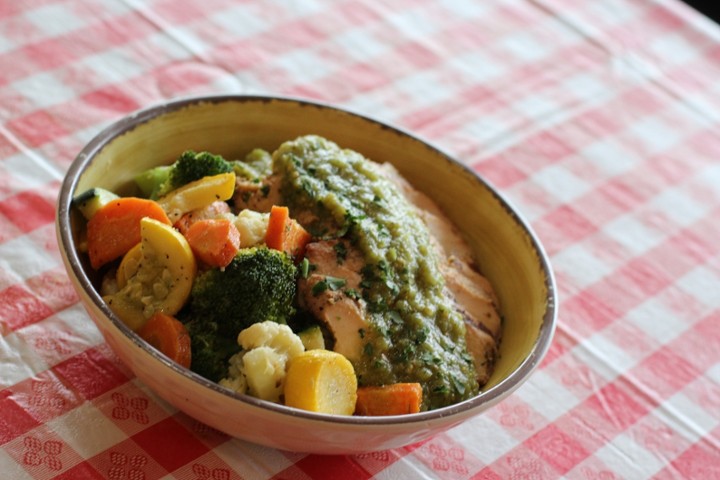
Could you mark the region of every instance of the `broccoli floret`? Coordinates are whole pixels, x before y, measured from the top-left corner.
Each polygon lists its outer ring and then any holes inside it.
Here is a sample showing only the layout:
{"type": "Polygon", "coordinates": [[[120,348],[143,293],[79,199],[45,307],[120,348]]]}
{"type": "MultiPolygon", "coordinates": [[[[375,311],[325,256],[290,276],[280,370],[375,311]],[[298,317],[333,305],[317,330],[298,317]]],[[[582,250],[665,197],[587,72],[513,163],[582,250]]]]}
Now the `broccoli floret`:
{"type": "Polygon", "coordinates": [[[150,198],[157,199],[182,186],[205,177],[234,171],[233,164],[222,157],[208,152],[198,152],[187,150],[171,165],[155,167],[140,173],[135,178],[136,183],[143,193],[150,198]]]}
{"type": "Polygon", "coordinates": [[[159,198],[159,192],[164,189],[169,177],[172,167],[171,165],[164,165],[155,167],[142,172],[135,177],[134,179],[137,185],[145,197],[155,199],[159,198]]]}
{"type": "Polygon", "coordinates": [[[282,252],[264,247],[242,248],[227,267],[223,269],[212,269],[198,275],[194,281],[189,303],[189,309],[191,317],[217,323],[217,336],[235,339],[240,331],[252,324],[268,320],[284,324],[295,312],[293,302],[296,290],[296,280],[297,270],[291,259],[282,252]]]}
{"type": "Polygon", "coordinates": [[[191,349],[192,353],[191,370],[206,378],[216,382],[228,375],[228,361],[230,357],[238,352],[240,348],[235,338],[225,338],[217,336],[217,323],[203,318],[195,318],[185,324],[191,339],[191,349]]]}
{"type": "Polygon", "coordinates": [[[213,381],[218,381],[228,375],[229,358],[240,350],[237,340],[239,332],[253,324],[268,320],[285,324],[295,313],[293,301],[295,295],[297,270],[289,257],[282,252],[264,247],[242,248],[230,264],[223,269],[212,269],[199,274],[194,281],[189,303],[177,317],[185,324],[190,335],[192,354],[191,370],[213,381]]]}
{"type": "Polygon", "coordinates": [[[232,164],[219,155],[212,154],[208,152],[201,152],[197,153],[191,150],[187,150],[181,154],[179,158],[174,164],[169,177],[169,181],[171,189],[175,189],[206,176],[209,176],[232,172],[233,168],[232,164]]]}

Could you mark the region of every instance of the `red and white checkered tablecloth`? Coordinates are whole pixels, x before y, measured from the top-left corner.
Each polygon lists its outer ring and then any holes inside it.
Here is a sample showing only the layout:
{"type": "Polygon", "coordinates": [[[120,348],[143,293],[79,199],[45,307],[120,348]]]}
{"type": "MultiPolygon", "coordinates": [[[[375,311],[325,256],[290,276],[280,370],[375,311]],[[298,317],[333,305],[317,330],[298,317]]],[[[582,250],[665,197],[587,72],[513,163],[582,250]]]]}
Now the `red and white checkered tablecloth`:
{"type": "Polygon", "coordinates": [[[116,0],[0,0],[0,479],[366,479],[547,479],[720,479],[720,27],[674,0],[436,0],[360,1],[116,0]],[[205,93],[269,93],[320,99],[389,121],[426,138],[469,165],[496,186],[523,212],[548,250],[558,281],[561,312],[554,342],[539,371],[511,397],[485,413],[445,433],[406,448],[356,456],[319,456],[281,452],[229,438],[170,408],[117,361],[82,308],[61,265],[54,233],[54,203],[63,174],[84,144],[109,123],[134,110],[166,99],[205,93]]]}

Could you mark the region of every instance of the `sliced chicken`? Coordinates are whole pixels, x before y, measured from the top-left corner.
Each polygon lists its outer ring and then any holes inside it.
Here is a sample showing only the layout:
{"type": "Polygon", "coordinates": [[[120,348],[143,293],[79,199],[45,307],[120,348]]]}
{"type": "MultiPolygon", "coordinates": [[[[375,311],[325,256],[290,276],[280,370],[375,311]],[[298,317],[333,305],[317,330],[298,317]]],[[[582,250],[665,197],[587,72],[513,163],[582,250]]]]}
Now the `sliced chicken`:
{"type": "Polygon", "coordinates": [[[498,311],[498,301],[490,282],[483,276],[473,269],[465,262],[454,257],[449,257],[446,263],[441,267],[448,287],[453,294],[460,310],[467,317],[471,317],[479,328],[485,331],[496,340],[501,336],[501,321],[498,311]]]}
{"type": "Polygon", "coordinates": [[[497,356],[497,341],[484,330],[480,328],[472,321],[468,321],[466,316],[466,341],[468,350],[472,356],[474,365],[477,373],[477,379],[480,386],[485,385],[488,381],[492,373],[497,356]]]}
{"type": "Polygon", "coordinates": [[[398,187],[405,198],[416,207],[417,212],[432,233],[434,238],[444,251],[443,257],[453,256],[469,264],[473,264],[473,256],[471,250],[454,224],[448,220],[436,203],[425,194],[417,190],[389,163],[379,165],[381,173],[398,187]]]}
{"type": "Polygon", "coordinates": [[[477,375],[478,382],[482,386],[489,380],[498,354],[497,349],[501,334],[501,320],[499,315],[497,298],[488,280],[470,267],[467,263],[451,256],[442,268],[447,287],[452,293],[455,299],[458,310],[463,314],[466,327],[466,340],[468,351],[472,356],[477,375]]]}
{"type": "Polygon", "coordinates": [[[237,211],[248,209],[259,212],[268,213],[273,205],[281,205],[280,180],[280,176],[272,175],[265,178],[261,183],[251,181],[238,176],[236,180],[236,186],[233,201],[237,211]]]}
{"type": "MultiPolygon", "coordinates": [[[[441,261],[440,268],[446,282],[446,290],[465,320],[467,348],[473,358],[479,384],[484,386],[492,373],[497,354],[497,347],[501,334],[501,323],[498,300],[489,281],[474,269],[472,252],[460,233],[430,198],[414,189],[391,165],[380,165],[380,172],[396,184],[426,224],[433,235],[434,246],[441,261]]],[[[368,330],[367,312],[363,301],[355,296],[346,294],[348,290],[360,291],[361,273],[364,262],[361,253],[344,240],[329,240],[311,243],[307,246],[306,257],[315,268],[311,275],[299,282],[299,306],[308,311],[325,324],[335,338],[334,350],[353,360],[360,359],[363,347],[362,332],[368,330]],[[332,289],[330,279],[342,279],[342,288],[335,283],[332,289]]]]}
{"type": "MultiPolygon", "coordinates": [[[[257,212],[264,213],[269,213],[273,205],[287,205],[282,197],[281,188],[281,177],[278,175],[270,175],[264,179],[261,183],[254,182],[241,178],[237,178],[235,193],[233,197],[234,206],[237,211],[241,211],[247,209],[257,212]]],[[[315,226],[320,220],[316,213],[308,209],[291,210],[291,217],[306,228],[315,226]]],[[[328,235],[332,235],[335,230],[326,228],[328,235]]]]}
{"type": "Polygon", "coordinates": [[[328,240],[307,244],[305,255],[313,269],[308,278],[300,280],[298,286],[298,296],[300,307],[308,311],[325,324],[335,339],[333,350],[342,354],[352,361],[360,359],[363,346],[362,342],[363,334],[368,328],[365,305],[363,301],[349,292],[359,292],[362,277],[360,272],[364,264],[363,256],[345,240],[328,240]]]}
{"type": "Polygon", "coordinates": [[[467,348],[473,359],[477,372],[479,385],[484,385],[491,375],[497,354],[497,347],[502,333],[498,299],[489,281],[472,267],[474,262],[471,250],[456,227],[446,218],[440,209],[429,197],[413,188],[392,165],[384,164],[380,166],[381,172],[397,186],[408,200],[416,207],[416,211],[428,227],[434,238],[436,251],[441,259],[441,269],[447,286],[465,320],[467,348]]]}

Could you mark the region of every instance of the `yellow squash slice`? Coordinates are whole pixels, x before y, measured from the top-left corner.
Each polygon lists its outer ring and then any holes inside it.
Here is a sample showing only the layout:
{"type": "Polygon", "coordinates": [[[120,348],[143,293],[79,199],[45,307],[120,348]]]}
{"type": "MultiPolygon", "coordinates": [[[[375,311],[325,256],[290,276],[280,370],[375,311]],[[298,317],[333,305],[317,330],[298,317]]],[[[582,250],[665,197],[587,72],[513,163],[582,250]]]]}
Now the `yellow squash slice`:
{"type": "Polygon", "coordinates": [[[285,384],[285,404],[289,406],[315,412],[343,415],[352,415],[355,409],[357,394],[357,381],[353,366],[347,358],[337,352],[317,349],[319,350],[308,350],[290,359],[285,384]]]}
{"type": "Polygon", "coordinates": [[[116,273],[116,280],[118,289],[124,288],[127,283],[128,279],[135,275],[142,261],[142,241],[124,255],[119,266],[116,273]]]}
{"type": "Polygon", "coordinates": [[[231,172],[206,177],[187,184],[173,191],[159,199],[158,202],[165,211],[173,225],[184,214],[193,210],[204,207],[215,201],[224,201],[230,199],[234,193],[236,176],[231,172]]]}
{"type": "Polygon", "coordinates": [[[182,307],[189,296],[196,270],[196,263],[190,247],[184,237],[170,226],[146,217],[141,220],[141,243],[129,251],[121,262],[117,275],[119,292],[103,297],[110,308],[126,325],[137,332],[155,312],[162,312],[168,315],[175,315],[182,307]]]}

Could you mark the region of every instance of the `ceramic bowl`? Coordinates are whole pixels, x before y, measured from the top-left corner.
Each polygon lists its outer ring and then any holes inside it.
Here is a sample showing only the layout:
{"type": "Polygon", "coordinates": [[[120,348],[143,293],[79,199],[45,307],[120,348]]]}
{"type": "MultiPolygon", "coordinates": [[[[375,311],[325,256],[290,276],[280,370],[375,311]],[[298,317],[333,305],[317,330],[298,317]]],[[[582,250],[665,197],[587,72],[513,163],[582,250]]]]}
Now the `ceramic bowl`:
{"type": "Polygon", "coordinates": [[[66,269],[85,308],[111,348],[141,381],[179,410],[220,431],[251,442],[289,451],[329,454],[350,454],[394,448],[418,442],[483,412],[509,395],[528,378],[550,346],[556,319],[556,297],[553,273],[541,244],[520,214],[488,183],[454,159],[415,136],[371,118],[331,106],[293,98],[246,96],[216,96],[178,100],[149,108],[126,117],[102,131],[81,151],[66,174],[58,201],[57,222],[58,238],[66,269]],[[73,196],[91,187],[101,187],[123,194],[132,194],[133,175],[152,166],[173,161],[185,149],[206,150],[236,159],[257,146],[272,151],[282,143],[304,134],[318,134],[379,162],[391,162],[416,188],[430,195],[463,232],[487,276],[493,284],[501,302],[504,330],[499,359],[489,382],[478,396],[450,407],[411,415],[384,417],[345,417],[308,412],[233,393],[174,363],[144,342],[109,310],[96,290],[97,278],[76,246],[82,222],[70,206],[73,196]]]}

